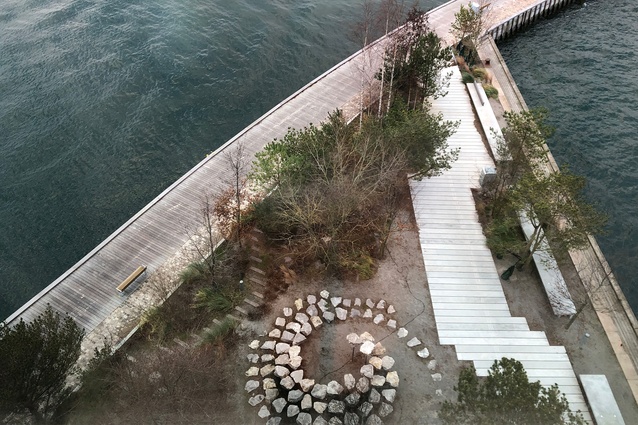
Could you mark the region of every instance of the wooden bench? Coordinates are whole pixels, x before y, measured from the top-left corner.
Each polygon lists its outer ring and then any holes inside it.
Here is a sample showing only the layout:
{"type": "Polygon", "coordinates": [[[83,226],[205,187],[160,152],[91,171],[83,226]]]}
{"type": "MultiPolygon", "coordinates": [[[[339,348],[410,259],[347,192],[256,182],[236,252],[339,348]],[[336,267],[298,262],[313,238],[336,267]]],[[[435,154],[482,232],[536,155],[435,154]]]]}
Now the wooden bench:
{"type": "Polygon", "coordinates": [[[117,288],[118,292],[122,292],[139,277],[146,271],[147,267],[145,266],[139,266],[136,270],[123,281],[117,288]]]}

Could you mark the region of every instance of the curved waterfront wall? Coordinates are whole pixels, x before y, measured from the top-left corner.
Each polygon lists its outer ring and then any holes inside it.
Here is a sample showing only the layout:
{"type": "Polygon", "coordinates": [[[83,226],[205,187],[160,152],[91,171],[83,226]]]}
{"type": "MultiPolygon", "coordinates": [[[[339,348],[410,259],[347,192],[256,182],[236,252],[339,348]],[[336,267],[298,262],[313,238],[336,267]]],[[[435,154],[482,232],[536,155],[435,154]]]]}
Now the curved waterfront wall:
{"type": "Polygon", "coordinates": [[[578,0],[543,0],[529,7],[517,14],[491,27],[487,32],[496,42],[512,35],[519,30],[529,25],[535,21],[542,18],[547,17],[557,12],[561,9],[577,1],[578,0]]]}

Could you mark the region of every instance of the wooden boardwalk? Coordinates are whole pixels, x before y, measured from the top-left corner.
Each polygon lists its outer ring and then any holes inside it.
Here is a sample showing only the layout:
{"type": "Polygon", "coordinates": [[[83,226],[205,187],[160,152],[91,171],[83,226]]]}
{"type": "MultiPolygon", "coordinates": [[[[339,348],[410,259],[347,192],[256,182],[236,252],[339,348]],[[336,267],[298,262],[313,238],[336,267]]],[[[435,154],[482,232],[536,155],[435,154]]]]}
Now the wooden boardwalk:
{"type": "Polygon", "coordinates": [[[471,189],[478,186],[481,167],[494,165],[475,126],[472,106],[458,67],[447,69],[453,73],[447,96],[433,101],[433,110],[442,113],[445,120],[460,120],[460,126],[448,141],[451,148],[460,148],[459,159],[452,164],[452,168],[441,175],[426,180],[410,182],[412,198],[439,339],[441,345],[455,345],[458,359],[473,361],[479,376],[486,376],[494,360],[503,357],[513,357],[521,362],[531,380],[538,380],[546,387],[556,383],[569,402],[571,410],[581,410],[586,419],[590,420],[589,411],[565,348],[561,346],[550,346],[544,332],[530,330],[525,318],[511,316],[498,274],[479,222],[471,189]]]}

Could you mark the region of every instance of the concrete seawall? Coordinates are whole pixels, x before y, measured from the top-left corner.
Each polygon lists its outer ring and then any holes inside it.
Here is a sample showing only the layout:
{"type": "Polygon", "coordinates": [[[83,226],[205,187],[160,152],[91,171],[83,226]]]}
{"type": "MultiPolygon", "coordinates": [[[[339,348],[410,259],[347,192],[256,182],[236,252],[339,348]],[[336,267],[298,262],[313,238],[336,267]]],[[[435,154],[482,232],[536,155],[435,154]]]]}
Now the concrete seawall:
{"type": "Polygon", "coordinates": [[[497,23],[490,28],[487,32],[495,41],[498,41],[511,36],[519,30],[542,18],[550,16],[565,7],[576,2],[578,0],[541,0],[529,6],[517,14],[497,23]]]}

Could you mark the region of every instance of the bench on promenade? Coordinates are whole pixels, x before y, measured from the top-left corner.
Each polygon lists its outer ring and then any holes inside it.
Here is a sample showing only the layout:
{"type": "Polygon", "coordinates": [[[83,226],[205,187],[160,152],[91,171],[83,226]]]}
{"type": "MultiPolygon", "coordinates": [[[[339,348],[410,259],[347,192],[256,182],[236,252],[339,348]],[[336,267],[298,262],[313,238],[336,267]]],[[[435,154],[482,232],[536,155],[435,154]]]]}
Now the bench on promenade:
{"type": "MultiPolygon", "coordinates": [[[[576,308],[572,299],[566,283],[561,273],[556,261],[546,240],[543,240],[539,248],[534,252],[532,256],[551,306],[555,315],[560,316],[570,316],[576,313],[576,308]]],[[[524,212],[519,214],[522,229],[528,241],[535,229],[524,212]]]]}
{"type": "Polygon", "coordinates": [[[581,374],[579,377],[589,405],[592,411],[595,424],[600,425],[623,425],[625,424],[618,406],[607,379],[605,375],[581,374]]]}
{"type": "Polygon", "coordinates": [[[139,266],[136,270],[127,277],[117,288],[118,292],[122,292],[129,286],[146,271],[147,267],[145,266],[139,266]]]}

